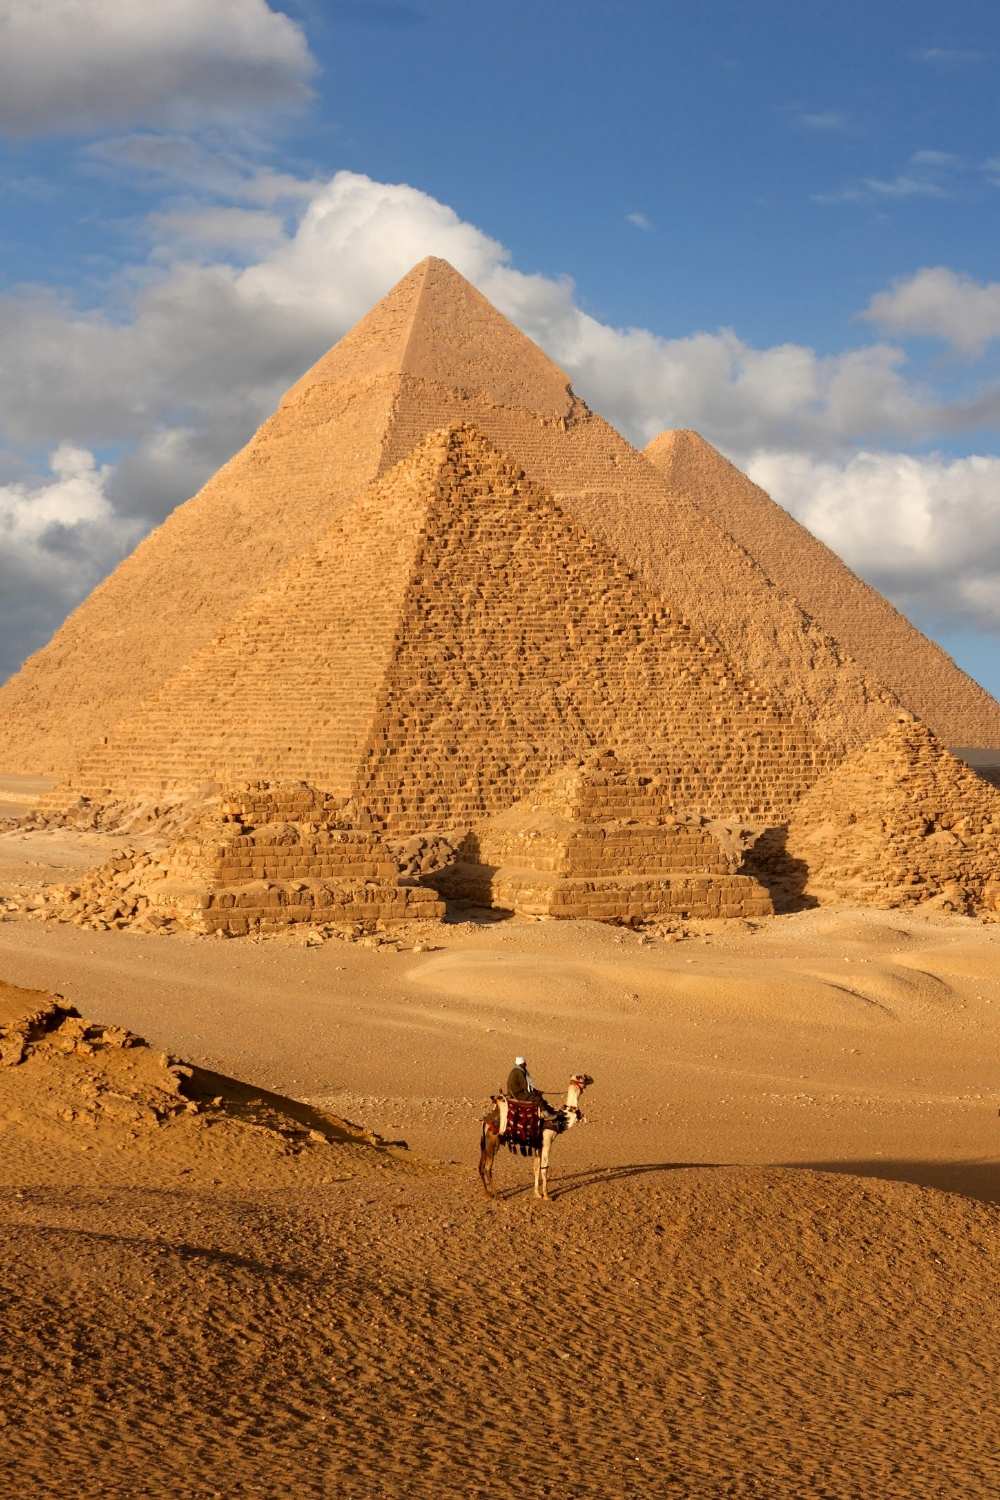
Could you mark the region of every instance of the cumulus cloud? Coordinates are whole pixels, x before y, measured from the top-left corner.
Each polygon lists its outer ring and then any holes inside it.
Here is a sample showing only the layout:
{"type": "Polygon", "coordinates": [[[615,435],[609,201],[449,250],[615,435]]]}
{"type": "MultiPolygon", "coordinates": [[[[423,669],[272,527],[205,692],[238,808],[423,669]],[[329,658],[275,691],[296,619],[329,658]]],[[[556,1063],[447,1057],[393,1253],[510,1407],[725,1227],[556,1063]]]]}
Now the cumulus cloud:
{"type": "Polygon", "coordinates": [[[13,134],[89,131],[130,122],[175,123],[224,119],[263,108],[293,105],[307,98],[315,66],[301,28],[285,14],[258,0],[157,0],[151,4],[119,0],[0,0],[0,130],[13,134]]]}
{"type": "MultiPolygon", "coordinates": [[[[125,448],[112,473],[90,474],[112,512],[94,521],[108,549],[77,553],[81,579],[93,579],[93,556],[116,556],[111,540],[157,521],[237,449],[276,404],[283,390],[418,260],[431,253],[448,259],[564,367],[585,399],[640,445],[666,427],[694,427],[738,461],[762,450],[839,473],[856,446],[905,446],[961,424],[972,408],[944,407],[911,379],[901,349],[879,341],[827,357],[802,344],[755,347],[727,328],[666,338],[642,328],[615,328],[580,309],[571,280],[519,271],[504,246],[431,196],[405,184],[386,184],[346,171],[300,195],[284,190],[278,202],[259,197],[253,172],[242,169],[228,179],[227,201],[160,207],[149,223],[156,242],[152,263],[121,278],[115,314],[81,309],[45,288],[0,297],[0,333],[6,353],[0,368],[0,417],[9,443],[125,448]]],[[[53,628],[61,586],[48,594],[53,628]]],[[[43,551],[31,567],[47,565],[43,551]]]]}
{"type": "Polygon", "coordinates": [[[961,353],[979,355],[991,341],[1000,337],[1000,282],[983,283],[944,267],[928,267],[893,283],[891,288],[874,296],[862,316],[879,327],[897,335],[924,335],[942,339],[961,353]]]}
{"type": "Polygon", "coordinates": [[[625,215],[626,222],[641,230],[647,231],[651,231],[653,227],[652,221],[644,212],[638,211],[632,211],[625,215]]]}
{"type": "Polygon", "coordinates": [[[92,452],[64,443],[51,454],[49,475],[38,480],[0,484],[0,681],[16,668],[26,651],[43,644],[54,626],[139,539],[144,525],[117,516],[105,491],[111,469],[98,466],[92,452]]]}
{"type": "Polygon", "coordinates": [[[843,463],[819,460],[802,453],[760,451],[745,463],[750,476],[836,552],[858,573],[886,593],[904,612],[928,619],[1000,631],[1000,458],[985,455],[957,458],[862,451],[843,463]]]}
{"type": "Polygon", "coordinates": [[[600,322],[578,308],[571,280],[522,273],[511,265],[506,248],[437,200],[413,188],[342,171],[315,192],[287,229],[275,218],[227,216],[215,208],[162,215],[153,222],[188,248],[259,234],[268,241],[262,255],[241,266],[228,259],[178,258],[139,287],[130,318],[113,320],[97,312],[81,313],[44,290],[0,299],[0,329],[9,357],[0,374],[0,408],[12,437],[36,442],[55,435],[86,443],[136,438],[155,427],[223,427],[241,410],[248,425],[267,411],[284,388],[422,256],[431,253],[448,259],[570,372],[582,394],[637,440],[644,441],[666,425],[696,425],[730,448],[744,449],[754,442],[822,450],[852,441],[922,432],[931,417],[928,399],[906,377],[900,350],[878,343],[829,357],[795,343],[757,349],[727,329],[667,339],[643,329],[619,329],[600,322]],[[100,368],[100,383],[86,376],[100,368]]]}

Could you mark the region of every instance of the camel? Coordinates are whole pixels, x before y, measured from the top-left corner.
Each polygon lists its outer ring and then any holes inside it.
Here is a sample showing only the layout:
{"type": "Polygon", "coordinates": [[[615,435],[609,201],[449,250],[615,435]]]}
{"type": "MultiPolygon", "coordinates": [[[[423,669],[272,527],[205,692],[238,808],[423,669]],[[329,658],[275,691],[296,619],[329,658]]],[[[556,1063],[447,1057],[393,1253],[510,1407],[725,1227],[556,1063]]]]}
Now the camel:
{"type": "MultiPolygon", "coordinates": [[[[552,1144],[556,1137],[578,1124],[584,1123],[584,1117],[579,1107],[579,1099],[585,1088],[594,1082],[588,1074],[573,1075],[569,1082],[564,1106],[551,1117],[541,1119],[541,1144],[531,1152],[534,1177],[534,1197],[548,1201],[547,1175],[552,1144]]],[[[503,1096],[497,1095],[492,1098],[492,1108],[482,1122],[479,1174],[487,1195],[495,1199],[496,1193],[493,1184],[493,1171],[496,1156],[502,1142],[501,1103],[503,1096]]],[[[504,1107],[504,1126],[506,1123],[506,1111],[504,1107]]]]}

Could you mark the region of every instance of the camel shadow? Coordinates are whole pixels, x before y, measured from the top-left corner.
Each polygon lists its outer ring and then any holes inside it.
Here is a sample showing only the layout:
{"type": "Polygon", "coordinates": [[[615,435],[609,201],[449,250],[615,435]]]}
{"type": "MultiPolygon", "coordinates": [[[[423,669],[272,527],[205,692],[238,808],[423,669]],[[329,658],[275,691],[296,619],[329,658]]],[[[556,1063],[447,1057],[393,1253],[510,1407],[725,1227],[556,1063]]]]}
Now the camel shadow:
{"type": "MultiPolygon", "coordinates": [[[[656,1173],[676,1172],[701,1168],[710,1169],[723,1165],[719,1163],[706,1163],[673,1162],[665,1163],[624,1164],[619,1166],[591,1168],[562,1176],[550,1185],[549,1201],[554,1201],[571,1193],[602,1186],[633,1177],[656,1173]]],[[[533,1193],[533,1182],[529,1181],[497,1190],[496,1201],[510,1201],[533,1193]]]]}
{"type": "MultiPolygon", "coordinates": [[[[626,1164],[602,1168],[591,1168],[554,1179],[550,1185],[550,1200],[554,1201],[574,1193],[591,1190],[636,1177],[696,1170],[716,1170],[726,1167],[744,1167],[763,1171],[778,1168],[784,1171],[810,1171],[841,1174],[889,1182],[900,1182],[957,1194],[986,1204],[1000,1204],[1000,1162],[993,1160],[926,1161],[895,1159],[763,1163],[673,1162],[626,1164]]],[[[533,1193],[533,1183],[529,1180],[497,1191],[496,1201],[507,1203],[533,1193]]]]}

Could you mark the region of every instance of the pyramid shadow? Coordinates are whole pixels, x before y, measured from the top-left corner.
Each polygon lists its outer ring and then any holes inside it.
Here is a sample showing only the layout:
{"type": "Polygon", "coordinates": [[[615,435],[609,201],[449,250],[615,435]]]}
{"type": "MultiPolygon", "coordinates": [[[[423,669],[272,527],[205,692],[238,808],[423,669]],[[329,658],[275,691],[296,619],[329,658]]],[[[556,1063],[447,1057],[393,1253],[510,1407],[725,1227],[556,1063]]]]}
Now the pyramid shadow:
{"type": "Polygon", "coordinates": [[[810,871],[805,860],[794,858],[787,849],[788,829],[785,824],[764,829],[747,851],[739,872],[750,875],[768,890],[776,914],[784,914],[816,908],[820,904],[815,897],[804,893],[810,871]]]}

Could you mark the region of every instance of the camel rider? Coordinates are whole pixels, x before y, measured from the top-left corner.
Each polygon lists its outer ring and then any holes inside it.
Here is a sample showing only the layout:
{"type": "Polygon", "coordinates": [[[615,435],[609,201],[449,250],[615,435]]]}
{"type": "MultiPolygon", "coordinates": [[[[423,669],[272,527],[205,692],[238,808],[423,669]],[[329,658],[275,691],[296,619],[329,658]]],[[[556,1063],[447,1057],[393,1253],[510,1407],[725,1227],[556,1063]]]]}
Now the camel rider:
{"type": "Polygon", "coordinates": [[[519,1101],[534,1101],[544,1116],[551,1116],[556,1113],[535,1086],[528,1069],[524,1056],[517,1056],[508,1077],[505,1091],[508,1098],[519,1101]]]}

